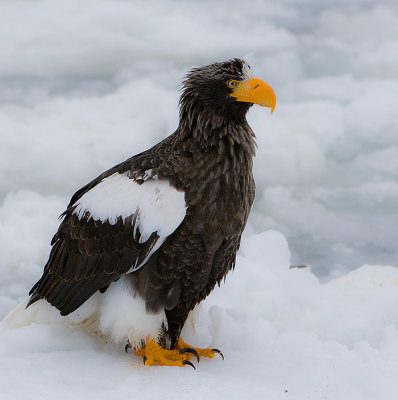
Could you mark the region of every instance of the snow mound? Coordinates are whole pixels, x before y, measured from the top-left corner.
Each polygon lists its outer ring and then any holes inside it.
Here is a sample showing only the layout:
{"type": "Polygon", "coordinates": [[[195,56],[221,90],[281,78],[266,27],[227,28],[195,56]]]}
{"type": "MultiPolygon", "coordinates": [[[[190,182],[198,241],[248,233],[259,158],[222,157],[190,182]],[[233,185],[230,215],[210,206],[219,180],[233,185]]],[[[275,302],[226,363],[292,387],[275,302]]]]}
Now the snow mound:
{"type": "Polygon", "coordinates": [[[62,319],[54,310],[19,323],[12,328],[3,321],[0,330],[0,382],[3,392],[10,398],[49,398],[121,398],[132,394],[146,398],[179,398],[188,392],[191,399],[228,397],[233,399],[252,398],[258,399],[267,398],[320,399],[331,398],[371,400],[376,398],[393,399],[392,393],[397,393],[398,384],[395,378],[395,367],[398,363],[397,297],[398,269],[386,266],[364,266],[343,277],[322,285],[308,268],[290,268],[290,254],[286,240],[278,231],[268,231],[244,239],[235,271],[231,272],[222,286],[216,289],[203,304],[194,331],[188,323],[182,335],[186,341],[195,345],[221,348],[225,356],[225,362],[218,357],[211,360],[202,358],[195,371],[187,368],[181,369],[169,367],[145,367],[136,356],[124,353],[124,349],[109,342],[96,332],[86,333],[75,325],[82,321],[62,319]],[[40,387],[40,395],[31,391],[40,387]]]}

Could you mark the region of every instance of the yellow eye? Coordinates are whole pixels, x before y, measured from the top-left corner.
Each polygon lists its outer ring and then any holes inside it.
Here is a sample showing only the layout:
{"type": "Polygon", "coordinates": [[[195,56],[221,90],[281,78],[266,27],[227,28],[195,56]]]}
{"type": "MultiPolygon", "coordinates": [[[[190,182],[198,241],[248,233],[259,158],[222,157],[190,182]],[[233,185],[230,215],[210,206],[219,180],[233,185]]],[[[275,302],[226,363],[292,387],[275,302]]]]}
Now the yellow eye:
{"type": "Polygon", "coordinates": [[[226,83],[229,88],[236,88],[238,84],[238,81],[234,80],[228,80],[226,83]]]}

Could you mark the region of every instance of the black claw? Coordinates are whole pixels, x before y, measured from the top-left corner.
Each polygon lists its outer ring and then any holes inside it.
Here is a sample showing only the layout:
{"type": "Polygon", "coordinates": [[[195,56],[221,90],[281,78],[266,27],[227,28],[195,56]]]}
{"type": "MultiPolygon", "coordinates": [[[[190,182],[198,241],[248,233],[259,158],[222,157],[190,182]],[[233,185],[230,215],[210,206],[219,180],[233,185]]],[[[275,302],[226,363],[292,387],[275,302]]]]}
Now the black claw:
{"type": "Polygon", "coordinates": [[[211,349],[212,352],[220,355],[224,361],[224,357],[223,354],[220,350],[216,349],[211,349]]]}
{"type": "Polygon", "coordinates": [[[147,359],[146,355],[145,357],[144,355],[143,360],[144,366],[147,359]]]}
{"type": "Polygon", "coordinates": [[[179,354],[183,354],[190,353],[194,355],[197,359],[198,363],[200,360],[200,358],[197,352],[194,348],[184,348],[179,350],[179,354]]]}
{"type": "Polygon", "coordinates": [[[192,367],[196,370],[195,366],[189,361],[185,360],[183,360],[182,363],[184,365],[190,365],[192,367]]]}
{"type": "Polygon", "coordinates": [[[128,340],[125,346],[125,351],[127,354],[128,350],[128,349],[132,348],[132,346],[128,340]]]}

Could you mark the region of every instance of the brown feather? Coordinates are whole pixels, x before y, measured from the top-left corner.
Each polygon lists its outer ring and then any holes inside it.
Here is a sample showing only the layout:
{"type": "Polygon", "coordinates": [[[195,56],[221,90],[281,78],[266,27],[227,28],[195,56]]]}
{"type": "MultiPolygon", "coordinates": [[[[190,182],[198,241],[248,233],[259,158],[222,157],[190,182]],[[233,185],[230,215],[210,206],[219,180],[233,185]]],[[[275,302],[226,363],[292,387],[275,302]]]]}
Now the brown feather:
{"type": "Polygon", "coordinates": [[[165,333],[175,342],[190,310],[207,296],[235,265],[235,261],[241,238],[254,198],[255,185],[252,175],[252,160],[255,153],[254,134],[244,117],[252,104],[239,102],[230,96],[225,82],[229,79],[238,79],[242,77],[244,64],[241,60],[235,59],[224,63],[219,63],[192,70],[187,76],[180,102],[180,121],[177,131],[153,147],[104,172],[73,195],[67,209],[62,215],[63,220],[52,242],[53,248],[41,278],[31,291],[32,301],[45,298],[65,315],[75,310],[97,291],[103,292],[111,283],[130,270],[132,266],[140,266],[145,260],[145,265],[137,271],[126,275],[132,290],[146,301],[147,310],[153,312],[165,309],[169,327],[165,333]],[[86,193],[107,177],[115,173],[125,173],[138,184],[144,185],[143,177],[149,168],[157,179],[166,180],[173,187],[184,192],[187,206],[185,219],[150,258],[146,259],[159,237],[155,231],[145,243],[141,243],[141,234],[135,227],[137,220],[137,213],[123,220],[119,218],[114,226],[106,221],[95,221],[88,212],[80,218],[73,214],[76,202],[86,193]]]}

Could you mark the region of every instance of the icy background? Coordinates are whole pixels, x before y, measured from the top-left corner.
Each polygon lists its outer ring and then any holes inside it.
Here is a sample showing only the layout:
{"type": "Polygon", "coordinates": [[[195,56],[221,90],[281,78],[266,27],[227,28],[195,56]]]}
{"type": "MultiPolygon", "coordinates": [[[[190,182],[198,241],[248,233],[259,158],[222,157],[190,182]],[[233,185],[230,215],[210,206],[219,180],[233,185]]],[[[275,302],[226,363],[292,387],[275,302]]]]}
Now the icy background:
{"type": "Polygon", "coordinates": [[[3,0],[0,4],[0,274],[0,318],[25,297],[26,293],[40,275],[49,251],[49,242],[58,225],[57,218],[75,191],[105,169],[150,146],[173,132],[177,125],[178,87],[185,72],[191,67],[241,56],[251,63],[255,75],[273,86],[279,100],[274,114],[255,106],[247,116],[259,140],[255,167],[257,197],[236,269],[224,285],[205,302],[195,335],[188,331],[192,343],[220,347],[226,355],[226,361],[201,361],[201,372],[142,367],[141,362],[108,345],[101,345],[67,327],[37,325],[0,333],[0,382],[11,397],[50,398],[91,398],[107,398],[139,390],[140,398],[152,398],[172,380],[177,387],[162,394],[168,398],[204,398],[213,395],[243,398],[244,388],[251,388],[254,398],[329,399],[397,399],[398,387],[394,374],[398,366],[397,302],[398,270],[392,267],[359,267],[365,264],[398,266],[398,2],[379,1],[209,1],[33,1],[3,0]],[[290,264],[306,264],[312,269],[288,269],[290,264]],[[35,390],[52,381],[46,392],[35,390]]]}

